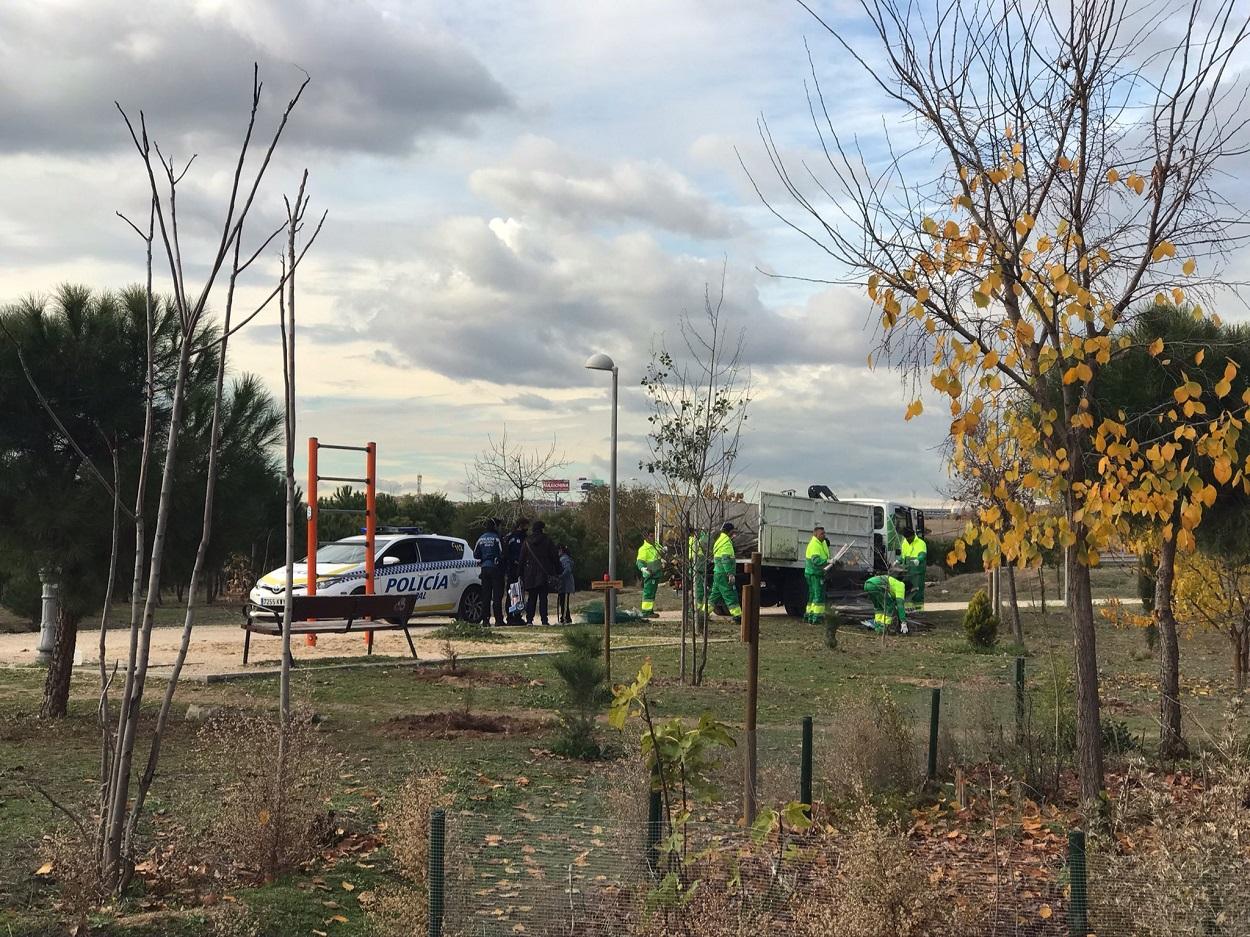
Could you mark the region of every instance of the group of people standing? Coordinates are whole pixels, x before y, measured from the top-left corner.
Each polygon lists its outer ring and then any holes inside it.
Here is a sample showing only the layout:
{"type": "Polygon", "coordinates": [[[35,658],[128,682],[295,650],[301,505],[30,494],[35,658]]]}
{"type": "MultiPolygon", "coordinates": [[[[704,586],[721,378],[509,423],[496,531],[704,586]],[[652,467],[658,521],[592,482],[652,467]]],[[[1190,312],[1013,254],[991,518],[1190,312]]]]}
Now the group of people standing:
{"type": "Polygon", "coordinates": [[[493,616],[495,626],[533,624],[536,614],[544,627],[549,625],[549,595],[556,592],[558,624],[572,624],[571,597],[575,589],[573,557],[567,545],[557,545],[546,532],[546,522],[537,519],[532,526],[527,518],[519,518],[506,536],[500,536],[498,520],[490,519],[475,545],[473,556],[480,562],[484,606],[483,621],[488,624],[493,616]]]}

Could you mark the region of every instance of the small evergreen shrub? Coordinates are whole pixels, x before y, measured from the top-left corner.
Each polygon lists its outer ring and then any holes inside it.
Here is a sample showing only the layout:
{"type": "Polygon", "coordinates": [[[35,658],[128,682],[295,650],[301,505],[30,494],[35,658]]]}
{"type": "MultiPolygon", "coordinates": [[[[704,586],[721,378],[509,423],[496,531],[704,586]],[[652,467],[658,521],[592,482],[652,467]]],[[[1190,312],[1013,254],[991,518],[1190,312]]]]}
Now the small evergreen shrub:
{"type": "Polygon", "coordinates": [[[970,601],[963,620],[963,628],[969,644],[975,648],[991,648],[997,643],[999,620],[993,611],[988,594],[983,588],[977,592],[970,601]]]}
{"type": "Polygon", "coordinates": [[[590,759],[602,757],[604,750],[598,739],[596,728],[596,715],[610,697],[605,681],[602,635],[596,628],[569,628],[561,632],[561,639],[565,646],[565,651],[553,659],[553,666],[564,685],[564,699],[560,714],[561,729],[552,750],[567,757],[590,759]]]}

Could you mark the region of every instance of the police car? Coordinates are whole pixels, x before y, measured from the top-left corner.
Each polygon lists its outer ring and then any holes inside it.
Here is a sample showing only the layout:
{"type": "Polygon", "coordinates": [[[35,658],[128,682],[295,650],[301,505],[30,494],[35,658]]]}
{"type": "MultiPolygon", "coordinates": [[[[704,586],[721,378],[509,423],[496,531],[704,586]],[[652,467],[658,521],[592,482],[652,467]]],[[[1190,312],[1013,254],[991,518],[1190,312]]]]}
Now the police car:
{"type": "MultiPolygon", "coordinates": [[[[431,534],[379,533],[375,537],[374,594],[409,594],[415,596],[413,615],[453,615],[461,620],[476,623],[483,619],[483,604],[479,564],[465,540],[431,534]]],[[[359,534],[317,548],[316,595],[349,595],[366,593],[366,537],[359,534]]],[[[280,617],[284,603],[286,568],[282,567],[263,576],[250,592],[247,612],[250,618],[280,617]]],[[[293,565],[293,593],[305,595],[307,587],[307,558],[293,565]]]]}

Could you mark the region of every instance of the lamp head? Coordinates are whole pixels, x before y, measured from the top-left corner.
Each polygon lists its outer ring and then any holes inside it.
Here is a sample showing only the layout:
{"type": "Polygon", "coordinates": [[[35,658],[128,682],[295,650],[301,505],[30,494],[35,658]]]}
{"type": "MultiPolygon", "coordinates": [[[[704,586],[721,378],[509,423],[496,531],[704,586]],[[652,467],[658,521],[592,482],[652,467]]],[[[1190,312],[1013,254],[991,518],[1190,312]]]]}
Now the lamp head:
{"type": "Polygon", "coordinates": [[[596,353],[588,358],[584,366],[585,368],[596,370],[611,371],[615,369],[615,365],[612,359],[607,355],[603,353],[596,353]]]}

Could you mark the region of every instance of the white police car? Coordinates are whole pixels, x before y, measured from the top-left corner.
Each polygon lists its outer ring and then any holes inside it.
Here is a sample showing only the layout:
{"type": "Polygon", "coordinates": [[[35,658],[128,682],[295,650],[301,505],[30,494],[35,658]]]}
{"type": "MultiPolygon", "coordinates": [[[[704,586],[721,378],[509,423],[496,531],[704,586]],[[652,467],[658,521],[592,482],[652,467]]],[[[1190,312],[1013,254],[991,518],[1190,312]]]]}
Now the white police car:
{"type": "MultiPolygon", "coordinates": [[[[451,615],[468,622],[481,622],[483,615],[483,600],[478,562],[465,540],[438,535],[378,533],[375,537],[374,594],[410,594],[415,596],[413,615],[451,615]]],[[[317,595],[348,595],[365,593],[365,563],[366,537],[360,535],[319,546],[317,552],[317,595]]],[[[263,576],[250,592],[247,613],[250,617],[280,617],[284,603],[286,569],[282,567],[263,576]]],[[[306,558],[293,565],[293,593],[298,595],[306,594],[307,568],[306,558]]]]}

